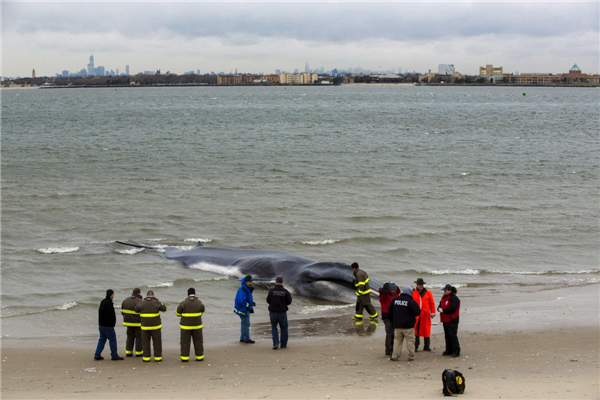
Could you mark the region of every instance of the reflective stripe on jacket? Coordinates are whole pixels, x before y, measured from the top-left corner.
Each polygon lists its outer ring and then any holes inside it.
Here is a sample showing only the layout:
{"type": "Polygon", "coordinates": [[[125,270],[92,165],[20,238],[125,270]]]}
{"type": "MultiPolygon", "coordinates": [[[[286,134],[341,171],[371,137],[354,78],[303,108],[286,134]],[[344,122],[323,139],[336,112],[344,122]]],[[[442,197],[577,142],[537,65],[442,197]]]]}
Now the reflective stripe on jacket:
{"type": "Polygon", "coordinates": [[[162,328],[161,321],[160,312],[166,312],[167,310],[166,306],[155,298],[148,297],[140,302],[135,306],[134,311],[139,313],[141,318],[141,330],[154,330],[162,328]]]}
{"type": "Polygon", "coordinates": [[[124,300],[121,306],[121,313],[123,317],[123,326],[141,327],[141,323],[139,313],[135,311],[135,307],[139,302],[143,301],[141,296],[131,296],[124,300]]]}
{"type": "Polygon", "coordinates": [[[369,295],[371,291],[369,284],[369,279],[367,273],[359,268],[355,271],[354,276],[355,274],[355,279],[354,283],[356,288],[356,295],[359,296],[365,295],[369,295]]]}
{"type": "Polygon", "coordinates": [[[205,307],[201,301],[194,295],[190,295],[187,299],[180,303],[175,312],[177,316],[181,317],[180,324],[180,329],[190,330],[201,329],[203,326],[201,317],[205,311],[205,307]]]}

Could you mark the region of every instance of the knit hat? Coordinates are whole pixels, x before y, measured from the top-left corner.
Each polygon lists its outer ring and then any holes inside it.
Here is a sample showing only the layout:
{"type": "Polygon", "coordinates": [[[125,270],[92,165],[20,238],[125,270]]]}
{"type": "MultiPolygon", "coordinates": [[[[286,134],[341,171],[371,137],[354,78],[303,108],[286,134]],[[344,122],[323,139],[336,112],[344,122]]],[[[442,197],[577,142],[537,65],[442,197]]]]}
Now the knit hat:
{"type": "Polygon", "coordinates": [[[402,290],[402,294],[412,295],[413,290],[412,287],[408,286],[403,286],[402,290]]]}
{"type": "Polygon", "coordinates": [[[252,276],[250,275],[248,275],[244,278],[245,282],[252,282],[252,276]]]}
{"type": "Polygon", "coordinates": [[[194,288],[189,288],[188,291],[188,296],[196,293],[194,288]]]}
{"type": "Polygon", "coordinates": [[[414,283],[416,283],[418,285],[422,285],[426,284],[422,278],[418,278],[414,283]]]}

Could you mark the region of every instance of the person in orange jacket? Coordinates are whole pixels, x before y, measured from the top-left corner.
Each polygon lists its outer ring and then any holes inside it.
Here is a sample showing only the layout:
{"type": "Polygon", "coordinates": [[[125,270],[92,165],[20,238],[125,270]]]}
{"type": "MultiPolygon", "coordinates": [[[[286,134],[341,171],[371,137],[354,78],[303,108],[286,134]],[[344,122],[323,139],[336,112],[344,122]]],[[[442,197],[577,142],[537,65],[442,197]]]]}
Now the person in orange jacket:
{"type": "Polygon", "coordinates": [[[420,337],[424,337],[424,346],[423,351],[431,351],[430,345],[431,327],[431,320],[436,316],[436,308],[432,293],[425,288],[424,287],[425,282],[422,278],[418,278],[415,282],[417,286],[413,291],[412,297],[421,307],[421,313],[415,325],[415,351],[417,351],[420,344],[420,337]]]}

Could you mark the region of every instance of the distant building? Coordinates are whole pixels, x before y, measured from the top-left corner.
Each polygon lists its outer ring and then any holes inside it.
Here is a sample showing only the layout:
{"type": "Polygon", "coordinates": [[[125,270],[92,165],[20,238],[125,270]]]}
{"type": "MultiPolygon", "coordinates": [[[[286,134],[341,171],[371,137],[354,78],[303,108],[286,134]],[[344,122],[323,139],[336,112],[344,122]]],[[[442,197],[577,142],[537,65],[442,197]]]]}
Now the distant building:
{"type": "Polygon", "coordinates": [[[36,78],[35,69],[33,69],[32,72],[32,79],[35,79],[36,78]]]}
{"type": "Polygon", "coordinates": [[[130,65],[126,65],[126,70],[125,74],[128,76],[130,75],[129,66],[130,65]]]}
{"type": "Polygon", "coordinates": [[[596,74],[592,75],[588,74],[584,74],[576,63],[571,68],[568,73],[562,74],[563,82],[570,85],[573,84],[600,84],[600,75],[596,74]]]}
{"type": "Polygon", "coordinates": [[[69,71],[67,70],[63,70],[62,73],[62,77],[66,78],[69,77],[69,71]]]}
{"type": "Polygon", "coordinates": [[[305,65],[305,71],[303,71],[307,73],[310,72],[308,60],[305,65]]]}
{"type": "Polygon", "coordinates": [[[479,67],[479,76],[485,78],[490,79],[494,78],[495,79],[502,79],[503,73],[503,67],[495,67],[489,64],[484,67],[479,67]]]}
{"type": "Polygon", "coordinates": [[[455,71],[455,69],[454,64],[439,64],[438,67],[438,74],[441,75],[452,75],[455,71]]]}
{"type": "Polygon", "coordinates": [[[90,55],[89,63],[88,63],[87,67],[87,71],[88,75],[95,75],[94,60],[94,59],[93,55],[90,55]]]}

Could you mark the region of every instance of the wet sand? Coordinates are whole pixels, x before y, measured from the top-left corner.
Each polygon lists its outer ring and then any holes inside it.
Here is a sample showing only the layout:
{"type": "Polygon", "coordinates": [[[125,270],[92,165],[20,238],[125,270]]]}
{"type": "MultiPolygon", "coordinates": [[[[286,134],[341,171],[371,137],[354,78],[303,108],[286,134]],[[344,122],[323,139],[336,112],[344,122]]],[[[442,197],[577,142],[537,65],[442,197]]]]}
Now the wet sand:
{"type": "MultiPolygon", "coordinates": [[[[442,357],[444,339],[439,325],[433,326],[432,353],[417,352],[414,362],[406,362],[406,352],[399,362],[391,362],[383,353],[384,324],[355,326],[349,320],[350,316],[294,321],[290,331],[290,343],[287,349],[272,350],[268,324],[253,324],[251,330],[256,344],[242,344],[237,341],[238,330],[232,327],[221,340],[212,340],[213,334],[208,334],[205,340],[206,361],[185,363],[179,361],[178,343],[171,338],[166,343],[162,363],[142,363],[139,358],[128,358],[119,362],[93,360],[94,341],[40,339],[34,341],[2,340],[2,395],[3,399],[126,398],[176,399],[182,398],[233,399],[243,398],[340,399],[344,398],[363,399],[404,396],[415,398],[441,398],[441,373],[446,368],[457,369],[465,375],[467,389],[463,398],[598,399],[600,388],[598,298],[599,285],[540,292],[508,307],[501,300],[511,301],[504,295],[467,309],[461,317],[459,336],[462,350],[460,358],[442,357]]],[[[119,350],[123,352],[123,328],[118,326],[119,350]]],[[[107,348],[102,355],[109,357],[107,348]]]]}

